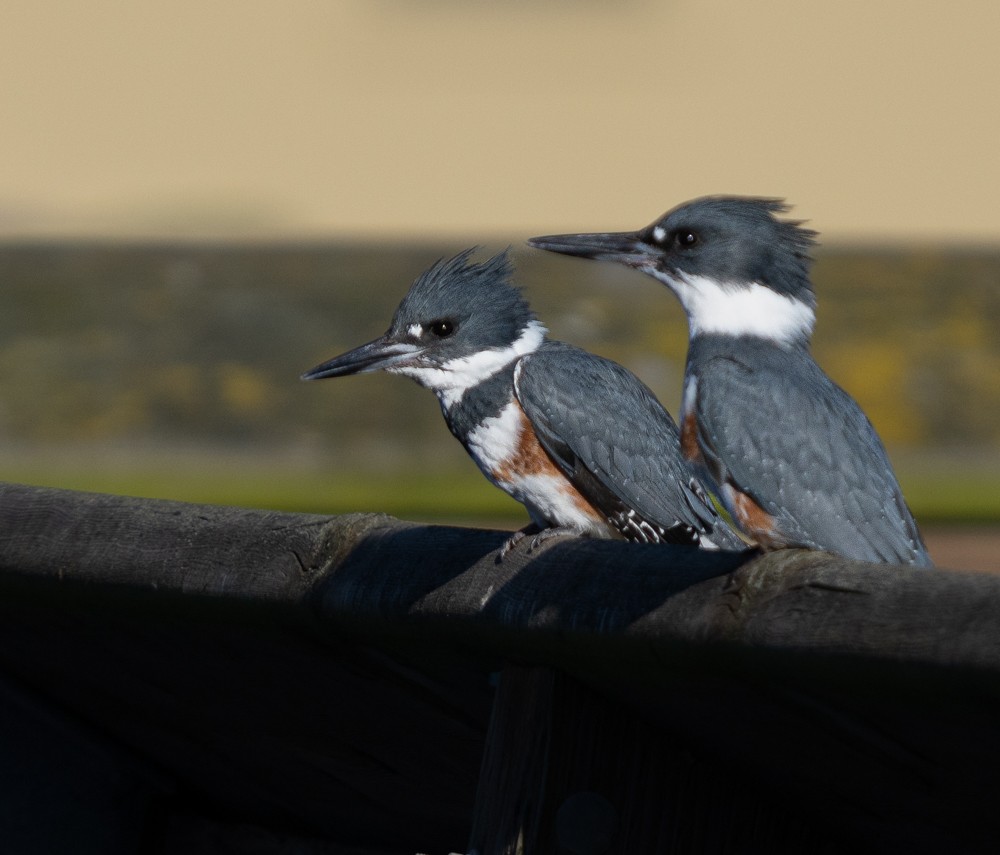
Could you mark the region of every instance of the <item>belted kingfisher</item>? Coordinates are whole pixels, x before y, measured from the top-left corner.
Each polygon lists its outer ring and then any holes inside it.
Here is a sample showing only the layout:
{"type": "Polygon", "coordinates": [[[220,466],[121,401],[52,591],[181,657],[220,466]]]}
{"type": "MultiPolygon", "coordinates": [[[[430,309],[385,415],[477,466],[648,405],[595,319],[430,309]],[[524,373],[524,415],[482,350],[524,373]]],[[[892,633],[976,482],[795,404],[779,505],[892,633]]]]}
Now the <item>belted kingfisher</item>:
{"type": "Polygon", "coordinates": [[[798,546],[829,551],[860,560],[930,566],[931,561],[877,433],[856,402],[821,370],[808,350],[815,319],[815,298],[809,274],[816,234],[796,221],[778,219],[789,207],[777,199],[717,196],[701,198],[678,206],[645,228],[635,232],[560,235],[531,238],[529,245],[558,253],[617,262],[646,273],[668,287],[678,298],[687,314],[690,336],[681,413],[682,453],[690,461],[707,467],[733,520],[764,550],[798,546]]]}
{"type": "Polygon", "coordinates": [[[633,541],[689,544],[709,548],[744,549],[748,547],[717,513],[702,486],[680,453],[678,428],[650,390],[622,366],[565,343],[550,340],[518,288],[510,283],[512,269],[507,250],[480,264],[470,263],[471,249],[436,263],[416,279],[397,309],[386,334],[304,373],[307,380],[382,370],[407,376],[437,394],[446,423],[488,479],[525,506],[533,523],[510,537],[501,551],[500,558],[525,535],[535,535],[529,548],[553,535],[566,533],[599,537],[620,536],[633,541]]]}

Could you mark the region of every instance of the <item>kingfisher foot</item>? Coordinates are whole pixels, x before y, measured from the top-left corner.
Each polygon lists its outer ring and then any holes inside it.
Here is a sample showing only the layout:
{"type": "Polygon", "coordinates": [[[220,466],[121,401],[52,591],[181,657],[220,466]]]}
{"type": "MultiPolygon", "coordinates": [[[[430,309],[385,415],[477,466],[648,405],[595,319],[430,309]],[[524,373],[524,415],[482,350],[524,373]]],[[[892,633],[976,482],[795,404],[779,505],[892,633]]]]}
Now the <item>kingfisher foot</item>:
{"type": "Polygon", "coordinates": [[[502,562],[511,549],[527,536],[532,535],[538,535],[543,530],[536,524],[532,523],[513,533],[502,545],[497,557],[497,563],[502,562]]]}
{"type": "Polygon", "coordinates": [[[569,536],[574,537],[579,537],[586,536],[584,530],[570,526],[553,526],[542,530],[531,539],[528,550],[530,552],[538,548],[544,543],[552,538],[569,536]]]}

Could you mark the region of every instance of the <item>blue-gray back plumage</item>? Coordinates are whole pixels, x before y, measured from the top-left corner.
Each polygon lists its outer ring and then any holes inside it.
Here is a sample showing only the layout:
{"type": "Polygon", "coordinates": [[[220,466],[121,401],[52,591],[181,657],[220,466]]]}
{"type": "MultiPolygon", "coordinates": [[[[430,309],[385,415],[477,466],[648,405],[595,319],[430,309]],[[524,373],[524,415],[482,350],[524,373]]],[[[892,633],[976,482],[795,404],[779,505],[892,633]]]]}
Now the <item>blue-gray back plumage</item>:
{"type": "Polygon", "coordinates": [[[931,563],[877,433],[857,403],[828,377],[804,350],[791,361],[785,352],[761,340],[745,339],[736,343],[722,336],[701,336],[692,341],[688,360],[689,372],[697,384],[693,410],[701,449],[711,472],[720,485],[732,484],[775,518],[775,536],[785,545],[835,551],[859,560],[926,565],[931,563]]]}
{"type": "Polygon", "coordinates": [[[521,358],[515,371],[515,393],[543,447],[577,489],[596,506],[601,508],[615,527],[631,539],[693,543],[704,537],[721,549],[741,549],[747,546],[719,516],[690,465],[682,458],[677,426],[649,388],[619,364],[564,343],[548,340],[534,353],[521,358]]]}

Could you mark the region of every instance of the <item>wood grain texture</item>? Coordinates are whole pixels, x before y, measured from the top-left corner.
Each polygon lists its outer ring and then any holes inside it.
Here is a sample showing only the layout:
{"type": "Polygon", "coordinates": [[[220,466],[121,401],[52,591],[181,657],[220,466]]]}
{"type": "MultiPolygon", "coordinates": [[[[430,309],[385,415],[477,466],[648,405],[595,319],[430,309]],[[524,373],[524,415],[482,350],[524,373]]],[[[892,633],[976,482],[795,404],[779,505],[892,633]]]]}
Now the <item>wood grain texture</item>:
{"type": "MultiPolygon", "coordinates": [[[[196,812],[206,823],[233,822],[384,852],[465,851],[493,693],[488,676],[505,662],[557,670],[582,688],[569,696],[603,698],[614,721],[634,720],[683,746],[703,773],[767,796],[768,811],[787,809],[799,830],[819,823],[841,851],[977,852],[1000,837],[1000,736],[1000,578],[980,574],[867,565],[820,553],[712,554],[677,547],[557,538],[531,554],[520,546],[501,564],[495,556],[507,533],[405,523],[382,515],[302,515],[105,496],[7,484],[0,486],[0,670],[9,687],[108,744],[108,757],[132,757],[154,804],[196,812]]],[[[716,820],[708,785],[687,805],[707,822],[716,820]]],[[[552,810],[573,794],[551,791],[546,804],[552,810]]],[[[551,749],[564,759],[579,753],[575,744],[551,749]]],[[[576,732],[600,732],[581,719],[576,732]]],[[[529,763],[518,776],[538,780],[529,763]]],[[[684,839],[702,839],[694,825],[684,839]]]]}
{"type": "Polygon", "coordinates": [[[639,638],[653,644],[723,642],[763,649],[807,650],[943,665],[1000,667],[1000,625],[993,606],[1000,601],[1000,578],[966,572],[932,571],[848,561],[824,553],[790,550],[762,555],[702,552],[680,547],[560,538],[531,553],[520,546],[501,564],[495,554],[506,533],[405,523],[377,513],[330,517],[198,505],[11,485],[0,485],[0,570],[9,575],[180,594],[303,607],[308,602],[318,617],[371,639],[407,626],[419,627],[421,637],[448,636],[456,626],[489,648],[497,637],[515,635],[544,650],[602,635],[611,647],[639,638]]]}

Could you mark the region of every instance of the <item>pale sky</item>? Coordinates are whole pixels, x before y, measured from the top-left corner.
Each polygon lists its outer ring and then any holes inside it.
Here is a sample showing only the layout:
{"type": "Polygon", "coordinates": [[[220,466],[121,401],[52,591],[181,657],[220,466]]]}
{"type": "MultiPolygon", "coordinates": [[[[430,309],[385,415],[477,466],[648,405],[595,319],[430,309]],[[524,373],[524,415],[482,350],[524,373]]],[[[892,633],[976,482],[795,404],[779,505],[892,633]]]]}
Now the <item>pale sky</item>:
{"type": "Polygon", "coordinates": [[[689,197],[722,192],[783,196],[828,239],[996,241],[1000,235],[1000,9],[998,0],[811,0],[138,0],[2,0],[0,7],[0,238],[74,236],[181,237],[526,236],[543,232],[635,228],[689,197]]]}

